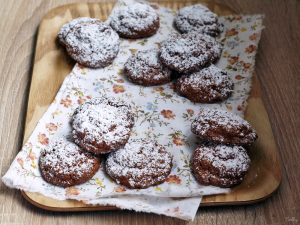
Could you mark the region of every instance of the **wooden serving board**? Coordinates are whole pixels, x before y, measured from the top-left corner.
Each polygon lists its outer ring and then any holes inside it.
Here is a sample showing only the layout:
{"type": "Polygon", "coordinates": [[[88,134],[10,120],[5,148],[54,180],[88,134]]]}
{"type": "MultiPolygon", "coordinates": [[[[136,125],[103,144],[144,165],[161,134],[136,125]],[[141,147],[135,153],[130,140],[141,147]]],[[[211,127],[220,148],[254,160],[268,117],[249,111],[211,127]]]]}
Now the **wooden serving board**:
{"type": "MultiPolygon", "coordinates": [[[[114,4],[113,2],[103,2],[105,3],[75,4],[65,5],[52,10],[42,19],[39,29],[35,52],[35,57],[26,118],[24,140],[26,141],[45,111],[53,100],[62,82],[74,66],[74,62],[66,55],[64,51],[56,42],[56,36],[60,27],[67,22],[75,18],[85,16],[98,18],[105,20],[109,14],[114,4]]],[[[242,184],[234,188],[230,194],[222,194],[204,197],[201,206],[232,205],[253,203],[264,199],[271,195],[279,186],[281,178],[280,164],[278,160],[278,155],[268,116],[261,98],[261,94],[259,82],[256,76],[254,75],[252,91],[248,103],[246,118],[255,128],[259,136],[258,140],[250,151],[250,156],[252,160],[251,168],[242,184]]],[[[116,209],[116,207],[98,206],[87,205],[81,202],[73,200],[58,201],[36,193],[22,192],[23,196],[31,203],[41,208],[54,211],[80,211],[107,210],[116,209]]],[[[157,1],[162,6],[176,9],[199,2],[207,5],[208,7],[219,15],[224,15],[235,14],[230,8],[210,1],[170,0],[157,1]]]]}

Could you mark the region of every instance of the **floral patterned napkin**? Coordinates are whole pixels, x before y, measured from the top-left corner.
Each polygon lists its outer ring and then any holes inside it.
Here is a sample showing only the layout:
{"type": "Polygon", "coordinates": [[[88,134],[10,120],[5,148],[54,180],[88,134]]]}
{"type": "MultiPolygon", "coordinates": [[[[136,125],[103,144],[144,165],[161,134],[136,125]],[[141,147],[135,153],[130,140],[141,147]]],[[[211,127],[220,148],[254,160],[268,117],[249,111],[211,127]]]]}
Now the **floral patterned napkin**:
{"type": "Polygon", "coordinates": [[[102,69],[90,69],[76,65],[73,70],[65,79],[55,99],[37,125],[31,136],[13,162],[9,170],[2,179],[5,184],[10,187],[32,192],[37,192],[49,197],[61,200],[68,199],[75,199],[84,201],[90,204],[115,205],[121,208],[132,209],[139,211],[152,212],[185,219],[193,219],[201,200],[201,196],[227,192],[231,190],[208,186],[203,186],[198,184],[193,177],[189,168],[191,154],[198,141],[190,131],[190,124],[201,107],[221,107],[243,116],[251,86],[252,73],[254,69],[255,56],[261,32],[263,28],[261,15],[220,17],[220,21],[225,25],[221,40],[225,46],[221,58],[217,65],[228,72],[235,84],[233,95],[227,100],[218,104],[195,104],[175,93],[172,84],[152,87],[143,87],[130,83],[122,74],[122,68],[129,56],[139,50],[157,47],[170,33],[175,32],[172,23],[175,12],[166,8],[159,7],[157,10],[160,16],[161,25],[156,35],[146,39],[132,40],[121,39],[120,52],[112,65],[102,69]],[[166,147],[174,155],[174,164],[171,174],[164,184],[140,190],[130,190],[113,182],[105,173],[102,167],[92,179],[84,184],[64,189],[47,183],[42,179],[37,165],[40,152],[54,137],[69,137],[71,129],[69,122],[75,108],[87,100],[102,95],[112,96],[126,101],[131,104],[137,115],[131,138],[144,138],[155,140],[166,147]],[[185,197],[176,200],[172,197],[185,197]]]}

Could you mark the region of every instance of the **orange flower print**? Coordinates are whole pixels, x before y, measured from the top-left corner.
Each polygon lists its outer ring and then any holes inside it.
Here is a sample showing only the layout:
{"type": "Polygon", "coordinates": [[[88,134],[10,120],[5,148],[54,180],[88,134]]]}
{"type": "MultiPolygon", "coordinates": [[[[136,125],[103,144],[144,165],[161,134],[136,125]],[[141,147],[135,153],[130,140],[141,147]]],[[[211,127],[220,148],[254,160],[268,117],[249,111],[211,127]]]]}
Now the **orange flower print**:
{"type": "Polygon", "coordinates": [[[121,186],[117,186],[119,187],[114,188],[114,191],[118,193],[125,192],[126,191],[125,187],[121,186]]]}
{"type": "Polygon", "coordinates": [[[233,57],[229,57],[228,60],[229,64],[233,65],[234,64],[237,62],[238,62],[239,58],[238,56],[231,56],[233,57]]]}
{"type": "Polygon", "coordinates": [[[114,83],[113,88],[114,93],[117,93],[115,94],[120,93],[126,92],[125,91],[125,90],[124,86],[115,84],[114,83]]]}
{"type": "Polygon", "coordinates": [[[194,110],[192,109],[187,109],[187,112],[189,116],[193,116],[194,114],[194,110]]]}
{"type": "Polygon", "coordinates": [[[236,80],[240,80],[245,78],[244,77],[240,75],[236,75],[235,78],[236,80]]]}
{"type": "Polygon", "coordinates": [[[118,83],[124,83],[124,79],[121,78],[119,79],[114,80],[118,83]]]}
{"type": "Polygon", "coordinates": [[[68,108],[70,105],[71,107],[72,101],[69,95],[64,99],[61,99],[60,105],[61,103],[64,107],[68,108]]]}
{"type": "Polygon", "coordinates": [[[180,146],[184,145],[184,140],[182,138],[178,137],[174,136],[176,137],[173,137],[173,142],[176,146],[180,146]]]}
{"type": "Polygon", "coordinates": [[[19,165],[23,168],[25,167],[23,167],[24,163],[23,159],[19,158],[17,158],[17,161],[19,165]]]}
{"type": "Polygon", "coordinates": [[[66,196],[70,196],[79,195],[80,193],[79,189],[75,187],[69,187],[65,189],[65,194],[66,196]]]}
{"type": "Polygon", "coordinates": [[[81,105],[81,104],[85,103],[88,99],[91,99],[91,96],[81,97],[80,95],[77,101],[77,103],[81,105]]]}
{"type": "Polygon", "coordinates": [[[173,119],[177,116],[170,110],[163,110],[159,113],[161,113],[161,116],[162,114],[164,118],[169,119],[173,119]]]}
{"type": "Polygon", "coordinates": [[[163,92],[164,90],[164,88],[160,86],[159,87],[155,87],[154,90],[158,92],[163,92]]]}
{"type": "Polygon", "coordinates": [[[238,31],[236,29],[232,28],[232,29],[226,31],[225,36],[227,37],[234,36],[238,34],[238,31]]]}
{"type": "Polygon", "coordinates": [[[41,132],[38,136],[38,142],[43,145],[48,145],[49,144],[49,140],[45,134],[41,134],[41,132]]]}
{"type": "Polygon", "coordinates": [[[28,155],[28,156],[31,160],[35,160],[36,158],[36,156],[34,152],[30,151],[28,155]]]}
{"type": "Polygon", "coordinates": [[[250,54],[251,53],[255,51],[256,50],[256,46],[254,45],[249,45],[245,50],[245,52],[250,54]]]}
{"type": "Polygon", "coordinates": [[[255,41],[257,38],[257,33],[253,33],[253,34],[249,36],[249,38],[251,41],[255,41]]]}
{"type": "Polygon", "coordinates": [[[77,101],[77,103],[81,105],[82,104],[86,101],[86,99],[80,96],[79,97],[77,101]]]}
{"type": "Polygon", "coordinates": [[[46,129],[50,132],[55,132],[57,130],[58,126],[56,124],[52,123],[47,123],[46,125],[46,129]]]}
{"type": "Polygon", "coordinates": [[[180,184],[181,182],[181,180],[178,176],[174,175],[170,175],[166,180],[167,183],[180,184]]]}
{"type": "Polygon", "coordinates": [[[245,69],[249,69],[251,67],[251,63],[243,63],[244,70],[245,69]]]}

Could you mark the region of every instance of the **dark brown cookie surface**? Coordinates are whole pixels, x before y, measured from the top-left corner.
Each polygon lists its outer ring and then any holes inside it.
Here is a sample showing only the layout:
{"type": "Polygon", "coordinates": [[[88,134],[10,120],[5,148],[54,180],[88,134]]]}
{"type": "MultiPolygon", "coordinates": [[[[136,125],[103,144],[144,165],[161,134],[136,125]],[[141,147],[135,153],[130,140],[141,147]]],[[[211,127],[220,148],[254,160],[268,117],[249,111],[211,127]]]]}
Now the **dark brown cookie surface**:
{"type": "Polygon", "coordinates": [[[234,114],[227,111],[218,109],[214,109],[202,108],[197,118],[192,122],[191,129],[193,133],[197,135],[200,139],[217,143],[237,145],[249,145],[253,143],[257,138],[256,132],[249,123],[240,117],[234,114]]]}
{"type": "Polygon", "coordinates": [[[176,91],[181,95],[186,97],[194,102],[205,103],[211,103],[225,100],[230,96],[233,90],[233,83],[227,73],[213,65],[210,66],[192,74],[183,76],[178,79],[175,84],[176,91]]]}
{"type": "Polygon", "coordinates": [[[90,18],[79,18],[74,20],[67,24],[62,27],[58,35],[60,41],[66,48],[67,52],[74,60],[82,65],[93,68],[99,68],[104,67],[112,63],[112,62],[117,55],[119,50],[119,37],[117,33],[109,26],[99,20],[90,18]]]}
{"type": "Polygon", "coordinates": [[[197,32],[192,32],[187,34],[177,35],[172,35],[166,40],[161,43],[160,54],[160,58],[163,64],[175,71],[181,73],[191,73],[201,69],[212,62],[216,61],[220,57],[222,50],[222,46],[213,38],[209,36],[196,33],[197,32]]]}
{"type": "Polygon", "coordinates": [[[103,98],[95,98],[85,103],[77,108],[74,113],[72,123],[73,132],[72,132],[75,143],[76,143],[84,149],[95,154],[104,154],[118,149],[124,146],[129,138],[131,130],[134,124],[134,117],[130,106],[123,102],[115,99],[102,97],[103,98]]]}
{"type": "Polygon", "coordinates": [[[63,139],[59,139],[49,144],[46,149],[42,151],[39,160],[39,165],[41,174],[44,180],[51,184],[63,187],[67,187],[81,184],[91,179],[98,170],[100,166],[100,159],[94,156],[89,153],[84,152],[75,144],[63,139]]]}
{"type": "Polygon", "coordinates": [[[113,29],[121,36],[119,37],[128,38],[134,38],[132,39],[148,37],[154,35],[157,31],[159,27],[159,16],[153,8],[147,4],[139,3],[135,3],[130,5],[121,7],[115,11],[113,13],[110,18],[110,24],[113,29]]]}
{"type": "Polygon", "coordinates": [[[194,31],[205,34],[215,37],[220,33],[220,26],[218,22],[218,16],[203,5],[199,4],[195,4],[195,5],[188,6],[183,8],[179,10],[175,18],[174,23],[177,29],[182,33],[187,33],[193,31],[194,31]]]}
{"type": "Polygon", "coordinates": [[[125,64],[124,68],[124,72],[127,77],[134,83],[146,86],[161,85],[170,82],[171,78],[171,71],[160,62],[158,55],[159,54],[157,49],[151,49],[147,50],[139,51],[137,53],[129,58],[125,64]]]}
{"type": "Polygon", "coordinates": [[[134,140],[128,142],[125,147],[117,151],[110,154],[107,159],[106,164],[106,171],[110,177],[111,177],[118,183],[130,188],[146,188],[150,186],[156,185],[164,182],[170,173],[172,166],[172,156],[166,151],[164,147],[154,142],[143,140],[134,140]]]}
{"type": "Polygon", "coordinates": [[[243,147],[239,146],[232,146],[213,144],[203,144],[196,148],[194,152],[191,163],[192,171],[197,181],[201,184],[206,185],[210,185],[222,187],[230,187],[237,184],[241,183],[244,177],[250,166],[250,159],[246,151],[243,147]]]}

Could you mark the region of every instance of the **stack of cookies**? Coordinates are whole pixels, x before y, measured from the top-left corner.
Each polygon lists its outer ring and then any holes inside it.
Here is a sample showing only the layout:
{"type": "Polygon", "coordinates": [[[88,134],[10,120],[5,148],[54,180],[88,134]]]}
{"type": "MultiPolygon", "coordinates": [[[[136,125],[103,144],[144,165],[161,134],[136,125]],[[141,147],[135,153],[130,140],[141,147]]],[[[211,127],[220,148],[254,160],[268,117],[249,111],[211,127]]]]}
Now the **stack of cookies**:
{"type": "Polygon", "coordinates": [[[108,175],[118,183],[131,188],[145,188],[162,183],[167,178],[171,171],[172,165],[172,156],[163,146],[156,143],[141,139],[128,141],[134,122],[134,114],[130,106],[124,102],[111,98],[102,97],[92,99],[79,106],[75,111],[72,117],[71,125],[72,129],[72,141],[61,139],[56,140],[47,147],[41,154],[39,161],[40,170],[43,178],[48,182],[55,185],[66,187],[81,184],[92,178],[100,167],[100,159],[102,155],[106,154],[107,158],[105,166],[108,175]]]}
{"type": "Polygon", "coordinates": [[[191,131],[201,140],[201,144],[195,149],[191,162],[191,169],[196,179],[200,184],[217,186],[222,187],[229,187],[241,183],[250,165],[250,159],[245,148],[250,146],[257,138],[257,135],[255,131],[248,122],[236,115],[220,109],[211,109],[204,108],[200,112],[197,118],[191,123],[191,131]]]}

